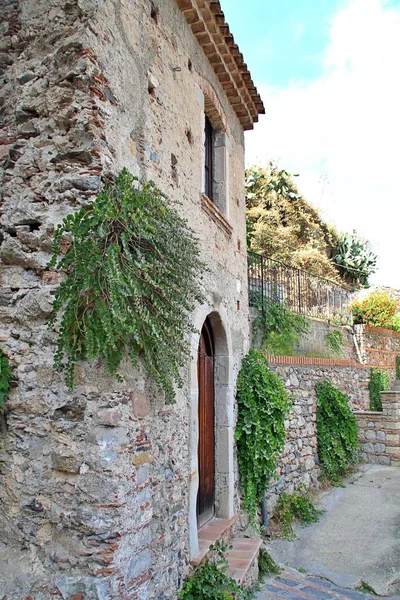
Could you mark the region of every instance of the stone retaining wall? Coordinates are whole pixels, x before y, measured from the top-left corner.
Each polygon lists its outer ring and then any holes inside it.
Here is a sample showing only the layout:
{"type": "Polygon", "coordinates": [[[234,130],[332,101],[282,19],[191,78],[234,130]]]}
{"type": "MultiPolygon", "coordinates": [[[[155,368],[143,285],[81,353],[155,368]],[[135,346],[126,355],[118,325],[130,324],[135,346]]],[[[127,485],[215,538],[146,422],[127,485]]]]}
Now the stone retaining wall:
{"type": "Polygon", "coordinates": [[[363,363],[370,368],[374,368],[388,370],[390,381],[393,382],[395,378],[396,356],[400,355],[400,333],[390,330],[382,328],[363,325],[355,325],[356,336],[360,347],[363,363]]]}
{"type": "Polygon", "coordinates": [[[293,407],[286,423],[287,436],[285,449],[278,464],[276,478],[271,482],[269,494],[269,507],[272,512],[280,494],[284,491],[291,493],[301,484],[309,488],[318,488],[318,478],[320,471],[318,464],[316,420],[316,401],[315,386],[319,381],[327,380],[344,393],[350,396],[352,409],[364,409],[369,407],[369,400],[367,387],[369,378],[369,370],[350,360],[337,361],[326,359],[316,359],[299,357],[267,356],[270,368],[277,373],[282,379],[293,400],[293,407]]]}
{"type": "Polygon", "coordinates": [[[361,444],[361,456],[366,462],[379,464],[400,466],[400,392],[396,391],[382,392],[383,412],[361,411],[355,412],[355,414],[359,428],[359,437],[361,444]]]}

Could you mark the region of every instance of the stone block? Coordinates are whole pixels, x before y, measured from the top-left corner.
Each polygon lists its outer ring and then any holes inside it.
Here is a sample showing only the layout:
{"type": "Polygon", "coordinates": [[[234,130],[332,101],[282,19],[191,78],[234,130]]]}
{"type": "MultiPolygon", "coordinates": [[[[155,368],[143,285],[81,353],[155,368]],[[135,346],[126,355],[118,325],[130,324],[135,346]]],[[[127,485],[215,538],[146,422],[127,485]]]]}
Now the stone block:
{"type": "Polygon", "coordinates": [[[132,407],[133,413],[137,418],[141,419],[147,417],[149,414],[150,408],[148,400],[146,395],[144,392],[132,391],[130,394],[130,399],[132,407]]]}
{"type": "Polygon", "coordinates": [[[55,470],[70,473],[79,473],[80,467],[83,461],[83,457],[79,455],[68,449],[61,449],[57,451],[53,451],[51,456],[53,468],[55,470]]]}
{"type": "Polygon", "coordinates": [[[365,453],[372,454],[374,453],[374,447],[372,443],[364,443],[366,444],[362,444],[362,449],[365,453]]]}
{"type": "Polygon", "coordinates": [[[386,451],[385,450],[386,448],[384,444],[378,443],[379,444],[375,444],[374,447],[375,452],[381,453],[386,451]]]}
{"type": "Polygon", "coordinates": [[[376,431],[366,430],[364,434],[365,438],[365,439],[370,440],[375,440],[377,437],[376,431]]]}
{"type": "Polygon", "coordinates": [[[143,550],[134,557],[131,561],[128,568],[127,581],[128,585],[132,579],[134,579],[140,575],[145,571],[149,570],[151,566],[151,554],[150,550],[143,550]]]}

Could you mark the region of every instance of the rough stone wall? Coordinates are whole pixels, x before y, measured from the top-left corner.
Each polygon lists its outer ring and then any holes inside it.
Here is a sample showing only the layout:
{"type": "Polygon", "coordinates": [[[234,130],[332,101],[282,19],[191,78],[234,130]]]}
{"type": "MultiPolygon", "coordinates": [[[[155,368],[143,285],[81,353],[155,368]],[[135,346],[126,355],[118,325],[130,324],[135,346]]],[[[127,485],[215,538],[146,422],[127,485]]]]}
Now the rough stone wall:
{"type": "Polygon", "coordinates": [[[383,412],[361,411],[355,413],[359,429],[359,437],[361,445],[361,458],[367,462],[387,465],[400,466],[400,392],[396,391],[382,392],[383,412]]]}
{"type": "Polygon", "coordinates": [[[355,325],[356,334],[363,358],[364,364],[371,368],[384,369],[388,370],[390,381],[393,382],[395,378],[396,356],[400,355],[400,333],[387,329],[362,325],[355,325]]]}
{"type": "Polygon", "coordinates": [[[357,355],[353,339],[352,329],[347,326],[332,326],[325,322],[315,319],[308,319],[310,326],[309,332],[300,336],[299,343],[295,348],[295,354],[306,357],[339,358],[332,351],[327,344],[326,337],[331,331],[341,331],[343,343],[341,347],[341,358],[352,360],[357,360],[357,355]]]}
{"type": "Polygon", "coordinates": [[[159,10],[154,12],[150,0],[97,2],[93,0],[0,0],[2,28],[0,100],[2,110],[0,140],[2,224],[0,290],[1,347],[10,358],[14,379],[0,438],[0,590],[9,600],[63,598],[174,598],[188,567],[188,521],[190,382],[178,393],[176,406],[167,407],[149,382],[124,365],[122,385],[107,378],[98,364],[82,364],[77,371],[75,393],[69,393],[52,367],[55,337],[46,327],[59,275],[46,268],[54,229],[66,214],[91,202],[100,185],[100,175],[126,167],[144,179],[154,179],[166,194],[182,202],[181,209],[202,241],[203,256],[210,268],[204,281],[209,310],[224,311],[230,324],[231,357],[234,381],[248,342],[248,327],[243,180],[243,131],[212,69],[173,0],[160,3],[159,10]],[[224,215],[207,213],[201,200],[203,136],[202,92],[209,83],[226,118],[229,156],[227,181],[229,202],[224,215]]]}
{"type": "MultiPolygon", "coordinates": [[[[291,493],[300,485],[310,488],[318,487],[318,478],[320,471],[318,466],[316,420],[316,401],[315,386],[319,381],[328,380],[341,391],[349,395],[353,409],[363,409],[369,406],[369,401],[364,387],[360,387],[360,383],[369,375],[368,371],[362,368],[333,366],[285,364],[279,364],[280,357],[275,357],[276,363],[270,362],[270,368],[279,374],[293,401],[293,407],[286,424],[287,437],[285,449],[278,463],[277,475],[270,485],[269,498],[269,506],[272,511],[280,494],[285,491],[291,493]]],[[[295,361],[297,357],[283,357],[290,359],[295,361]]]]}

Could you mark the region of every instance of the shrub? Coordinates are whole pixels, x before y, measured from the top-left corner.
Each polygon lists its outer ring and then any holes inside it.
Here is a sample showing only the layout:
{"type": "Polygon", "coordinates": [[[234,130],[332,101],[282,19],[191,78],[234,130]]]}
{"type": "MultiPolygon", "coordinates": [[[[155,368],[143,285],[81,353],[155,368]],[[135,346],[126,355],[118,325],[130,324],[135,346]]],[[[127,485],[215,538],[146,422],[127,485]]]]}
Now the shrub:
{"type": "Polygon", "coordinates": [[[244,494],[244,506],[253,520],[257,510],[257,505],[262,499],[267,489],[269,481],[275,471],[277,458],[284,448],[285,440],[285,419],[289,411],[290,405],[289,399],[283,383],[277,374],[269,370],[267,362],[263,354],[255,349],[251,349],[243,361],[237,383],[238,418],[235,435],[238,443],[238,462],[241,480],[241,484],[244,494]]]}
{"type": "Polygon", "coordinates": [[[258,559],[259,575],[259,579],[262,580],[265,575],[270,575],[274,574],[277,575],[281,573],[281,568],[277,564],[268,551],[264,548],[260,548],[258,559]]]}
{"type": "Polygon", "coordinates": [[[398,319],[396,315],[398,308],[398,303],[396,299],[388,293],[379,290],[372,293],[362,300],[357,300],[352,303],[351,308],[355,324],[363,324],[392,329],[400,330],[398,319]]]}
{"type": "Polygon", "coordinates": [[[309,492],[300,489],[297,493],[292,494],[284,493],[280,496],[277,507],[276,517],[283,527],[283,537],[290,540],[294,534],[293,525],[296,519],[304,524],[308,524],[317,522],[324,511],[316,507],[309,492]]]}
{"type": "Polygon", "coordinates": [[[252,300],[252,304],[256,306],[260,313],[254,321],[253,326],[255,332],[261,331],[261,345],[262,349],[271,354],[282,355],[293,355],[294,346],[299,342],[299,336],[308,332],[310,327],[308,321],[304,316],[293,311],[287,305],[277,303],[267,298],[262,298],[260,294],[254,294],[252,300]]]}
{"type": "Polygon", "coordinates": [[[387,371],[383,371],[376,369],[371,369],[370,381],[369,385],[370,405],[370,410],[375,411],[382,411],[382,401],[381,392],[389,390],[389,376],[387,371]]]}
{"type": "Polygon", "coordinates": [[[199,259],[199,243],[169,199],[151,182],[142,184],[124,168],[115,179],[106,181],[103,189],[89,207],[67,216],[55,233],[51,265],[65,271],[68,277],[57,289],[50,325],[54,324],[60,311],[61,317],[54,367],[66,370],[66,380],[69,387],[73,386],[74,366],[80,360],[99,358],[110,375],[118,378],[118,369],[123,358],[127,355],[135,368],[143,364],[147,373],[171,401],[174,397],[173,380],[181,385],[180,369],[185,363],[190,350],[186,335],[193,331],[190,314],[202,296],[200,285],[203,266],[199,259]],[[67,235],[71,243],[65,254],[58,260],[62,242],[67,235]]]}
{"type": "Polygon", "coordinates": [[[249,600],[252,596],[251,591],[242,587],[232,578],[227,575],[228,564],[225,556],[225,552],[228,548],[217,542],[214,546],[210,546],[210,555],[198,566],[193,574],[187,578],[181,591],[178,595],[179,600],[249,600]]]}
{"type": "Polygon", "coordinates": [[[340,330],[335,330],[328,332],[325,339],[327,348],[332,351],[336,356],[341,356],[342,354],[343,337],[340,330]]]}
{"type": "Polygon", "coordinates": [[[339,483],[339,477],[345,474],[353,464],[357,462],[359,445],[358,436],[358,429],[355,417],[350,408],[348,396],[339,391],[328,380],[316,384],[317,406],[317,431],[319,460],[326,476],[332,479],[334,483],[339,483]]]}

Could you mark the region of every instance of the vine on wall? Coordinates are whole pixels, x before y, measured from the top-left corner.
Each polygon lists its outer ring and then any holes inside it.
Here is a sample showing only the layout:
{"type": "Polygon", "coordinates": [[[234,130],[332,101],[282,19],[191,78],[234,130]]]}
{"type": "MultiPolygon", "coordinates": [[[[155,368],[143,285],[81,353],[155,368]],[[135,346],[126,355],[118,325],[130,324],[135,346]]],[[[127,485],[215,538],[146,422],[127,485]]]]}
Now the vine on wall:
{"type": "Polygon", "coordinates": [[[257,308],[259,312],[258,316],[254,319],[253,325],[254,333],[260,335],[261,333],[261,348],[265,351],[271,354],[282,355],[293,355],[294,348],[299,341],[299,336],[308,332],[310,327],[308,320],[303,316],[293,311],[287,305],[277,303],[256,293],[253,295],[252,302],[257,308]]]}
{"type": "Polygon", "coordinates": [[[10,388],[10,380],[12,376],[11,371],[9,367],[9,361],[7,357],[1,349],[0,351],[0,414],[4,411],[4,407],[10,388]]]}
{"type": "Polygon", "coordinates": [[[397,355],[396,358],[396,379],[400,380],[400,355],[397,355]]]}
{"type": "Polygon", "coordinates": [[[332,330],[326,334],[326,339],[325,337],[326,345],[331,352],[338,357],[342,356],[342,352],[343,338],[341,330],[332,330]]]}
{"type": "Polygon", "coordinates": [[[327,380],[316,384],[317,406],[317,431],[319,460],[326,476],[332,479],[334,483],[338,482],[340,477],[348,471],[349,467],[357,462],[359,445],[358,436],[358,428],[355,417],[350,408],[348,396],[339,391],[327,380]]]}
{"type": "Polygon", "coordinates": [[[237,387],[238,417],[236,431],[236,437],[238,444],[238,461],[242,487],[244,494],[244,506],[253,521],[256,514],[258,504],[262,499],[267,489],[269,481],[275,471],[277,458],[283,450],[285,442],[285,419],[290,409],[290,402],[283,383],[277,374],[269,370],[267,361],[262,353],[252,348],[244,359],[238,378],[237,387]]]}
{"type": "Polygon", "coordinates": [[[134,367],[144,366],[147,373],[172,402],[174,395],[173,381],[182,384],[179,371],[186,361],[189,349],[185,336],[194,330],[189,316],[196,302],[202,300],[201,277],[204,267],[199,257],[199,243],[168,197],[159,190],[153,182],[141,183],[124,168],[114,179],[105,181],[104,187],[91,206],[67,216],[56,231],[50,265],[65,271],[69,276],[59,287],[56,294],[51,321],[53,326],[61,312],[55,367],[65,371],[68,387],[73,388],[75,366],[78,361],[100,358],[109,374],[118,378],[118,369],[124,356],[128,355],[134,367]],[[67,237],[71,242],[65,254],[59,259],[62,241],[67,237]]]}
{"type": "Polygon", "coordinates": [[[378,369],[371,369],[370,381],[369,385],[370,405],[370,410],[375,411],[382,411],[382,401],[381,392],[389,390],[389,376],[387,371],[383,371],[378,369]]]}

